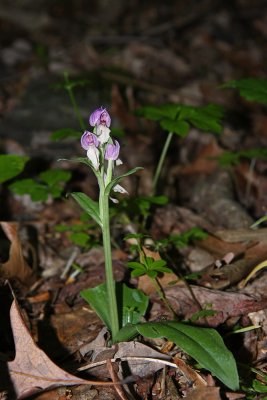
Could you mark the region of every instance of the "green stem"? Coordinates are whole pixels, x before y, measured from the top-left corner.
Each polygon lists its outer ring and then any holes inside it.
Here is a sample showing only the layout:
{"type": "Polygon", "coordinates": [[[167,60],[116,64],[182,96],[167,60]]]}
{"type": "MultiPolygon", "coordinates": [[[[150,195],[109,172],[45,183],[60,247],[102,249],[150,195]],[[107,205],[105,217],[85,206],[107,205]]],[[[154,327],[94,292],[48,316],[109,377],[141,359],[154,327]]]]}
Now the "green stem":
{"type": "Polygon", "coordinates": [[[150,276],[151,281],[153,284],[155,288],[155,289],[159,296],[162,301],[172,314],[175,320],[176,318],[177,320],[177,316],[171,305],[165,296],[161,287],[157,280],[157,278],[151,278],[150,276]]]}
{"type": "Polygon", "coordinates": [[[119,330],[119,322],[117,304],[116,294],[115,283],[113,275],[112,263],[111,244],[110,232],[109,217],[109,196],[106,194],[104,194],[104,185],[101,185],[100,190],[99,204],[100,208],[100,214],[102,214],[102,226],[103,244],[105,260],[105,264],[106,284],[107,290],[108,304],[111,326],[111,331],[112,339],[115,338],[119,330]]]}
{"type": "Polygon", "coordinates": [[[79,108],[76,101],[72,88],[71,82],[69,81],[68,74],[66,73],[64,73],[65,83],[66,81],[66,86],[65,86],[70,98],[71,103],[75,113],[77,119],[81,129],[84,130],[85,130],[85,125],[80,113],[79,108]]]}
{"type": "Polygon", "coordinates": [[[153,195],[155,194],[159,178],[162,168],[164,162],[166,157],[167,152],[171,142],[173,134],[173,132],[169,132],[166,140],[162,150],[158,164],[154,175],[152,186],[153,193],[151,194],[153,195]]]}

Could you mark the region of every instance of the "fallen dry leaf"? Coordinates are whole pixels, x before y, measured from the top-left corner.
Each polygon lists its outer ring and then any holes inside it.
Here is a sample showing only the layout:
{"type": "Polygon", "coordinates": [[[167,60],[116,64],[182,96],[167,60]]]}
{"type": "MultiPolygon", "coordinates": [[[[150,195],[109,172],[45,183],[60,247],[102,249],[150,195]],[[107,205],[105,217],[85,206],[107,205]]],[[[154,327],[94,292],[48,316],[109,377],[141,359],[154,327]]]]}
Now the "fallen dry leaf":
{"type": "MultiPolygon", "coordinates": [[[[225,322],[232,317],[240,317],[259,310],[265,309],[267,306],[267,298],[259,296],[250,296],[242,293],[234,292],[228,292],[217,290],[213,290],[198,286],[190,285],[191,291],[184,285],[181,283],[166,288],[165,293],[166,297],[172,306],[177,315],[182,316],[188,319],[196,312],[200,309],[200,304],[204,309],[206,304],[212,304],[212,310],[217,311],[215,315],[207,317],[203,320],[198,320],[198,322],[204,322],[213,328],[225,322]]],[[[157,294],[152,294],[152,301],[158,298],[157,294]]],[[[153,318],[153,308],[151,312],[153,318]]]]}
{"type": "Polygon", "coordinates": [[[4,232],[11,243],[10,249],[9,260],[1,265],[1,276],[5,279],[15,279],[19,281],[23,286],[29,287],[36,281],[35,273],[32,268],[30,268],[23,255],[22,246],[18,233],[18,223],[2,222],[0,224],[4,232]]]}
{"type": "Polygon", "coordinates": [[[5,379],[3,372],[0,376],[0,385],[9,392],[14,392],[17,399],[22,399],[31,394],[31,395],[40,391],[62,385],[67,386],[84,384],[89,385],[93,384],[102,385],[111,384],[108,382],[100,382],[84,380],[70,374],[60,368],[50,360],[44,352],[35,344],[22,318],[17,302],[14,300],[11,307],[10,314],[12,328],[16,351],[15,359],[6,365],[2,363],[0,365],[0,370],[4,372],[8,370],[9,380],[5,379]]]}
{"type": "Polygon", "coordinates": [[[221,400],[220,392],[220,388],[218,387],[200,387],[196,389],[195,389],[191,392],[189,394],[186,398],[188,400],[221,400]]]}

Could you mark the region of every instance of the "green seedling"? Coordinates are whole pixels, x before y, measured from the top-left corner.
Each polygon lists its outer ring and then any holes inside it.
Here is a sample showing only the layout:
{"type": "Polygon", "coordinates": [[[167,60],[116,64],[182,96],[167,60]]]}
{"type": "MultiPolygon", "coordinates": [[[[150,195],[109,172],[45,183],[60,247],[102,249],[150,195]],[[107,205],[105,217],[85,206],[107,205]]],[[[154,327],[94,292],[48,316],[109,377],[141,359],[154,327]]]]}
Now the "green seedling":
{"type": "Polygon", "coordinates": [[[68,171],[57,169],[45,171],[38,175],[36,179],[25,179],[19,180],[9,185],[9,189],[13,192],[18,195],[22,195],[26,194],[30,195],[32,201],[46,201],[50,195],[55,199],[61,197],[65,185],[71,177],[71,173],[68,171]]]}
{"type": "Polygon", "coordinates": [[[137,115],[159,122],[162,129],[168,132],[168,134],[157,165],[153,180],[153,194],[155,194],[159,179],[166,156],[174,134],[175,134],[183,138],[188,134],[191,126],[206,132],[210,132],[220,134],[222,129],[221,120],[224,117],[223,108],[217,105],[213,104],[201,107],[190,106],[178,104],[171,104],[169,105],[165,105],[158,107],[146,106],[148,107],[143,107],[137,110],[137,115]]]}

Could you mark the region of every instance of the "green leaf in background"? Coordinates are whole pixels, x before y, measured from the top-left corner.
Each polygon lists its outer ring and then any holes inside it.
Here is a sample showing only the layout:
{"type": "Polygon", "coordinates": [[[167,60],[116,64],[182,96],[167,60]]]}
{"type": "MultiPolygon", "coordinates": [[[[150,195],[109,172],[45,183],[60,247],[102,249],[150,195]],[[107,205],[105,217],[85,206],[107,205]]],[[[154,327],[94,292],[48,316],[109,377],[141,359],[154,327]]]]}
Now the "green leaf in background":
{"type": "Polygon", "coordinates": [[[267,104],[267,79],[259,78],[245,78],[243,79],[230,81],[222,85],[221,88],[232,88],[237,89],[242,97],[249,101],[253,101],[258,102],[263,104],[267,104]]]}
{"type": "Polygon", "coordinates": [[[49,186],[59,185],[61,183],[66,183],[71,177],[71,172],[65,170],[57,169],[53,169],[42,172],[39,176],[41,178],[40,179],[46,183],[49,186]]]}
{"type": "Polygon", "coordinates": [[[219,134],[222,130],[221,119],[223,118],[224,112],[222,107],[218,105],[214,104],[208,104],[210,105],[200,107],[188,106],[182,106],[181,111],[179,115],[179,119],[185,120],[195,127],[203,131],[211,132],[219,134]]]}
{"type": "Polygon", "coordinates": [[[157,121],[162,119],[165,118],[173,120],[175,119],[181,107],[179,104],[166,104],[168,105],[158,106],[159,107],[153,106],[148,106],[142,107],[136,110],[136,115],[139,116],[144,117],[148,119],[155,120],[157,121]]]}
{"type": "Polygon", "coordinates": [[[162,119],[160,122],[161,127],[169,132],[172,132],[182,137],[185,137],[188,133],[190,128],[189,124],[185,121],[181,120],[176,120],[174,121],[170,119],[162,119]]]}
{"type": "Polygon", "coordinates": [[[239,387],[239,379],[235,360],[231,352],[226,347],[220,335],[219,335],[215,329],[196,327],[176,322],[166,322],[164,323],[146,323],[136,325],[136,328],[139,333],[145,337],[152,338],[165,338],[168,340],[173,342],[198,362],[201,366],[209,371],[214,375],[228,387],[233,390],[237,390],[239,387]]]}
{"type": "Polygon", "coordinates": [[[180,234],[175,234],[171,235],[168,239],[169,242],[174,244],[176,247],[181,248],[189,245],[190,242],[198,240],[202,240],[206,238],[208,236],[206,232],[200,228],[196,227],[194,227],[180,234]]]}
{"type": "Polygon", "coordinates": [[[242,159],[246,159],[250,160],[255,159],[260,159],[267,160],[267,149],[263,148],[252,148],[247,150],[235,151],[237,152],[226,151],[216,158],[221,166],[223,166],[238,165],[241,161],[242,159]]]}
{"type": "Polygon", "coordinates": [[[215,104],[210,104],[206,106],[193,106],[177,104],[171,104],[157,107],[150,106],[144,107],[137,110],[137,115],[145,117],[152,120],[160,121],[161,127],[169,132],[173,132],[183,137],[187,135],[190,127],[189,124],[203,131],[211,132],[219,134],[222,129],[221,120],[224,114],[224,108],[215,104]]]}
{"type": "Polygon", "coordinates": [[[100,227],[102,226],[102,222],[100,218],[99,210],[99,206],[98,203],[93,200],[88,196],[85,194],[81,192],[74,192],[70,194],[75,200],[81,206],[83,210],[91,216],[97,223],[100,227]]]}
{"type": "Polygon", "coordinates": [[[2,155],[4,154],[0,155],[0,183],[2,183],[20,174],[24,169],[25,165],[29,159],[30,158],[26,156],[10,155],[2,155]]]}
{"type": "Polygon", "coordinates": [[[65,139],[70,138],[74,138],[76,139],[81,137],[81,132],[71,128],[62,128],[62,129],[55,131],[50,135],[51,140],[56,142],[65,139]]]}
{"type": "MultiPolygon", "coordinates": [[[[125,284],[116,283],[116,295],[118,306],[120,328],[130,323],[133,324],[139,322],[144,315],[147,309],[149,300],[148,296],[144,295],[140,290],[127,287],[125,284]]],[[[105,324],[110,331],[111,326],[109,310],[107,306],[107,291],[105,283],[92,288],[86,289],[80,292],[80,294],[90,305],[105,324]]]]}
{"type": "Polygon", "coordinates": [[[27,194],[31,197],[32,201],[46,201],[48,197],[49,193],[48,187],[46,185],[39,183],[32,179],[25,179],[14,182],[10,186],[9,184],[9,189],[16,194],[21,196],[27,194]]]}
{"type": "Polygon", "coordinates": [[[9,186],[10,190],[19,195],[23,195],[28,194],[33,201],[47,201],[49,194],[54,198],[58,198],[61,196],[63,189],[63,184],[67,182],[71,177],[71,173],[68,171],[56,169],[54,170],[49,170],[45,171],[38,175],[37,180],[31,179],[25,179],[17,181],[13,183],[9,186]]]}

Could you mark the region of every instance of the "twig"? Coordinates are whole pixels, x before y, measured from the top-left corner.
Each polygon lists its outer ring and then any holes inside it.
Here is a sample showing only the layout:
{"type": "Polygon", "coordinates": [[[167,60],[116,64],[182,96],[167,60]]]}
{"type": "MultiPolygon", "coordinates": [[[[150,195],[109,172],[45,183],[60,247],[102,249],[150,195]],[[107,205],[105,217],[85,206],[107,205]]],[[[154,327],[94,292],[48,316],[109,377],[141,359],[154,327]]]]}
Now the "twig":
{"type": "Polygon", "coordinates": [[[60,276],[61,279],[63,279],[65,278],[73,263],[75,259],[78,255],[79,253],[79,249],[76,247],[75,247],[69,258],[65,267],[63,271],[60,276]]]}
{"type": "MultiPolygon", "coordinates": [[[[110,359],[111,362],[126,361],[145,361],[159,363],[170,366],[170,367],[177,368],[177,366],[176,364],[166,360],[152,358],[148,357],[129,356],[127,357],[116,358],[110,359]]],[[[105,364],[107,361],[108,360],[103,360],[101,361],[100,361],[85,365],[85,366],[78,368],[78,371],[83,371],[89,369],[105,364]]]]}
{"type": "Polygon", "coordinates": [[[120,382],[110,359],[108,359],[106,360],[107,368],[108,370],[112,379],[113,384],[114,382],[114,387],[119,396],[122,400],[128,400],[128,399],[124,392],[123,388],[119,385],[118,385],[120,382]]]}

